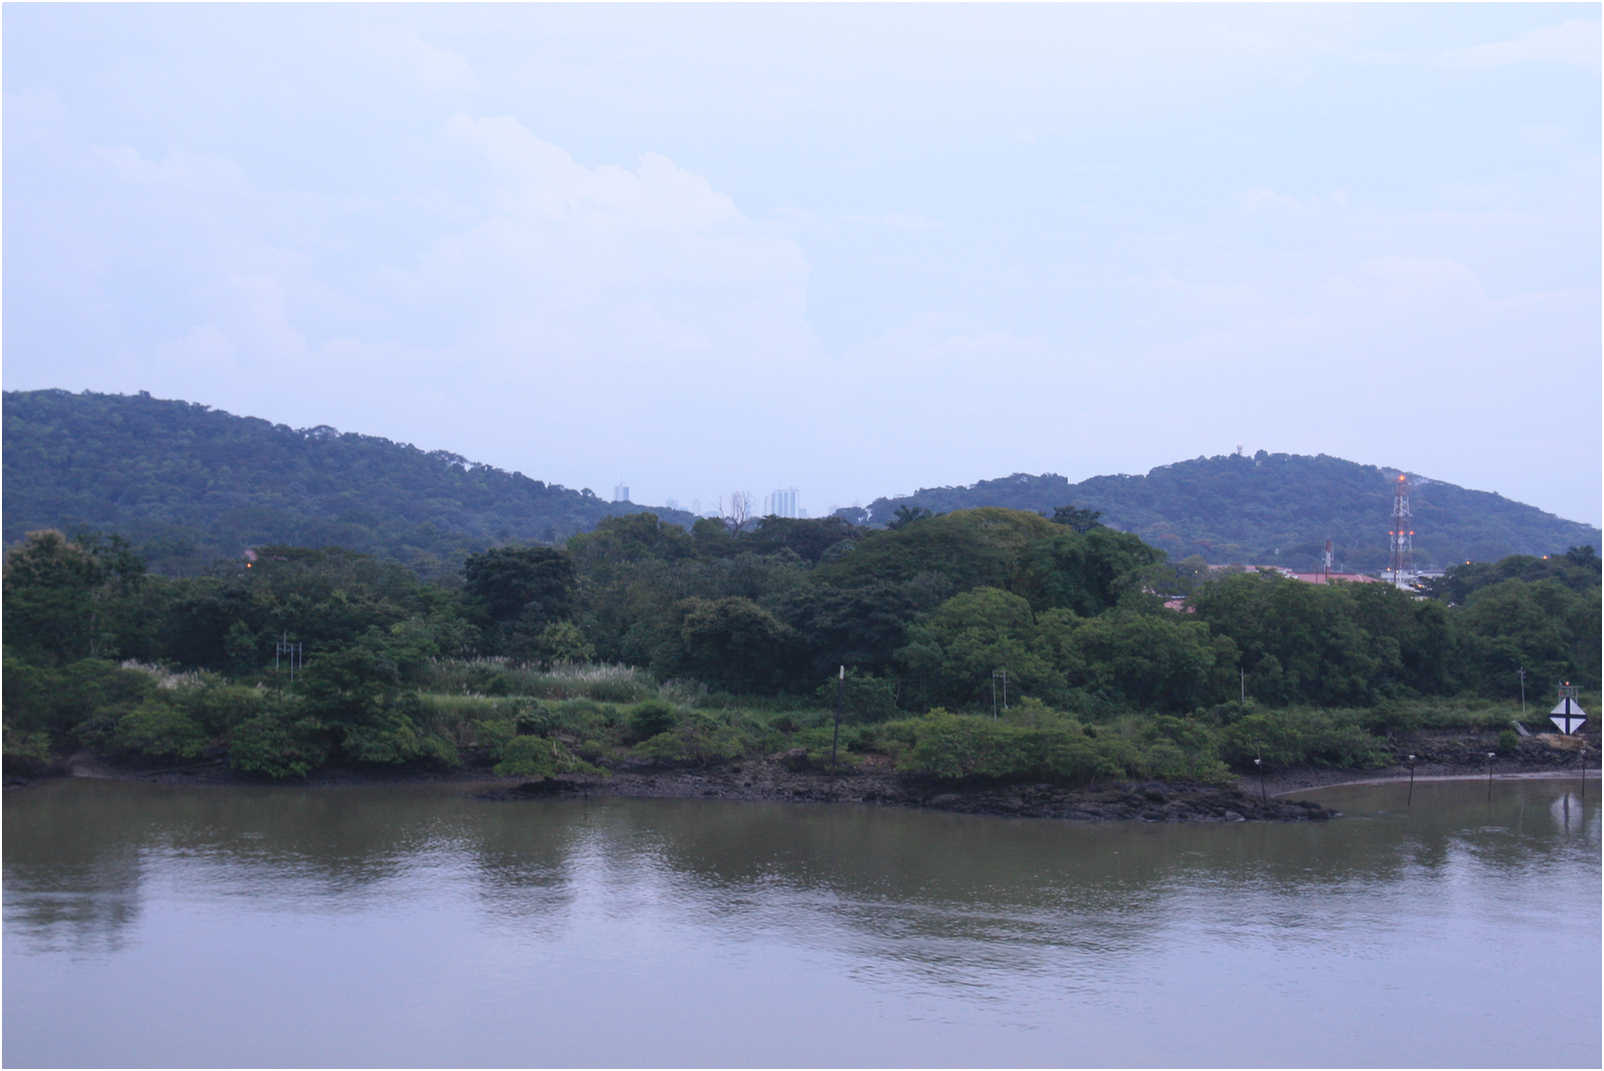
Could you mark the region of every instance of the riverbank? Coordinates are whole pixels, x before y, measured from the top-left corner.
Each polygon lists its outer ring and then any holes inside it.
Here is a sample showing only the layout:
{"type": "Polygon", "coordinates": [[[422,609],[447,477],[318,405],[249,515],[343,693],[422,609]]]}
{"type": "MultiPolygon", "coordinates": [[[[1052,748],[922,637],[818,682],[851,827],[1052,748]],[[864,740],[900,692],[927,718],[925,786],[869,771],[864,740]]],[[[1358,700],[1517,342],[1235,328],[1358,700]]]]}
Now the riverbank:
{"type": "Polygon", "coordinates": [[[953,785],[898,774],[886,767],[831,772],[791,770],[782,759],[767,758],[703,769],[619,771],[608,777],[578,776],[492,788],[477,794],[478,798],[500,802],[555,797],[693,798],[738,801],[888,805],[979,815],[1086,821],[1129,820],[1159,822],[1307,821],[1330,819],[1336,813],[1314,803],[1282,798],[1260,798],[1236,786],[1173,782],[1113,782],[1078,789],[1049,784],[953,785]]]}
{"type": "MultiPolygon", "coordinates": [[[[636,765],[614,768],[609,776],[572,775],[536,781],[497,777],[484,765],[454,769],[334,768],[317,771],[296,786],[305,788],[404,783],[456,785],[486,801],[511,801],[547,797],[594,798],[609,797],[886,805],[981,815],[1084,821],[1212,822],[1324,820],[1337,813],[1299,795],[1338,785],[1407,781],[1411,772],[1406,761],[1374,769],[1292,768],[1239,777],[1234,784],[1119,780],[1076,789],[1047,783],[950,783],[898,773],[884,756],[867,756],[834,772],[809,763],[801,751],[706,766],[669,768],[636,765]]],[[[1417,781],[1486,777],[1490,752],[1493,780],[1521,777],[1600,777],[1598,750],[1580,740],[1544,734],[1522,739],[1513,753],[1497,754],[1492,739],[1481,734],[1418,734],[1394,743],[1396,756],[1416,755],[1414,774],[1417,781]]],[[[153,769],[118,768],[84,751],[62,760],[53,774],[168,784],[215,785],[262,783],[238,774],[219,761],[153,769]]],[[[8,788],[27,784],[27,779],[7,779],[8,788]]]]}
{"type": "MultiPolygon", "coordinates": [[[[576,775],[533,781],[497,777],[483,767],[440,771],[377,769],[326,769],[286,788],[319,788],[371,784],[458,784],[478,799],[495,802],[550,798],[710,799],[732,801],[884,805],[979,815],[1085,821],[1212,822],[1325,820],[1336,814],[1318,804],[1286,798],[1263,798],[1238,786],[1156,781],[1116,781],[1078,789],[1050,784],[951,784],[899,774],[885,761],[839,770],[797,769],[795,755],[778,755],[690,769],[636,768],[615,770],[608,776],[576,775]]],[[[141,770],[113,767],[83,752],[67,759],[54,775],[174,785],[262,784],[259,780],[242,777],[220,762],[141,770]]],[[[7,788],[25,787],[27,779],[11,779],[7,788]]]]}
{"type": "MultiPolygon", "coordinates": [[[[1443,733],[1420,733],[1398,739],[1391,748],[1394,763],[1367,770],[1301,767],[1264,771],[1263,793],[1272,798],[1343,785],[1407,782],[1411,775],[1410,755],[1414,755],[1413,774],[1416,782],[1484,778],[1491,772],[1493,780],[1534,777],[1583,778],[1597,781],[1601,779],[1600,751],[1592,741],[1580,736],[1563,737],[1549,732],[1521,738],[1512,752],[1499,752],[1495,734],[1443,733]]],[[[1244,791],[1260,793],[1260,777],[1246,773],[1237,782],[1244,791]]]]}

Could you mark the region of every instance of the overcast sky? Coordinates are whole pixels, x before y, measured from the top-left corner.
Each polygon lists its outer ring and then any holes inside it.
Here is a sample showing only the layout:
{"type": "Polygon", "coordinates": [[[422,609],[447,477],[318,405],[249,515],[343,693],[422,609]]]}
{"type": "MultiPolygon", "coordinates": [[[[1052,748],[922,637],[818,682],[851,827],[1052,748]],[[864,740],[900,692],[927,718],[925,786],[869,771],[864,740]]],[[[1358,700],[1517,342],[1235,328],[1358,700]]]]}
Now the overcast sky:
{"type": "Polygon", "coordinates": [[[322,424],[439,449],[608,497],[621,481],[639,503],[713,506],[718,496],[796,486],[810,515],[876,496],[1024,471],[1080,479],[1235,450],[1329,454],[1483,489],[1598,525],[1601,513],[1600,26],[1598,5],[976,6],[101,6],[4,6],[4,388],[149,392],[300,427],[322,424]]]}

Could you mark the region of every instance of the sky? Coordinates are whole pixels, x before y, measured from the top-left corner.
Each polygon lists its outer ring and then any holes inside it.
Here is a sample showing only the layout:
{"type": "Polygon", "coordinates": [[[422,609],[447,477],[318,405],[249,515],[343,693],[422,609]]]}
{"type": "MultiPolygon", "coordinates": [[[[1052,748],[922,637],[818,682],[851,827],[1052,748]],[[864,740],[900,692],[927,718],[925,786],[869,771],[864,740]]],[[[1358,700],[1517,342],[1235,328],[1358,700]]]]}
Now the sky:
{"type": "Polygon", "coordinates": [[[1600,5],[165,5],[6,4],[3,9],[3,387],[149,393],[302,428],[323,424],[460,455],[553,483],[685,508],[794,486],[810,516],[887,495],[1028,471],[1084,479],[1236,450],[1332,455],[1489,491],[1594,525],[1601,519],[1600,5]]]}

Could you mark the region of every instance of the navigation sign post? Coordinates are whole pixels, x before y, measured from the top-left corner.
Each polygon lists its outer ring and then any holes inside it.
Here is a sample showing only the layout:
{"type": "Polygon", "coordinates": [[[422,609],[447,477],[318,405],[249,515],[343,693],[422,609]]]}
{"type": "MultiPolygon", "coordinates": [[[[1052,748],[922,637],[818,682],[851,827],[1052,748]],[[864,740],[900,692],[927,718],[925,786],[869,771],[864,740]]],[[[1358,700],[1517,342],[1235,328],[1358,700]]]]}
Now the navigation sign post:
{"type": "Polygon", "coordinates": [[[1555,724],[1562,734],[1569,735],[1578,730],[1587,718],[1585,712],[1576,701],[1577,688],[1567,682],[1559,687],[1559,701],[1551,712],[1550,720],[1555,724]]]}

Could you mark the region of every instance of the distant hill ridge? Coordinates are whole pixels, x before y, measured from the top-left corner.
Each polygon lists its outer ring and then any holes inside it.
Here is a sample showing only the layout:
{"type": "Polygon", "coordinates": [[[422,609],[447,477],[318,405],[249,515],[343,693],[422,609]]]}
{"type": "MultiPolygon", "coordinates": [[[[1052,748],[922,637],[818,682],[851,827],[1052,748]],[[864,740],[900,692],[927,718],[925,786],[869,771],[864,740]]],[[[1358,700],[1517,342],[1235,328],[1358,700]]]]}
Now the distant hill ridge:
{"type": "MultiPolygon", "coordinates": [[[[618,503],[434,450],[324,427],[296,429],[187,402],[149,397],[45,390],[3,393],[4,542],[12,546],[32,529],[89,527],[127,537],[159,571],[186,571],[263,543],[337,545],[402,561],[432,577],[456,572],[464,555],[505,543],[561,542],[610,516],[651,510],[667,521],[687,527],[696,519],[688,512],[618,503]]],[[[1327,537],[1334,541],[1338,567],[1360,572],[1386,566],[1386,535],[1396,472],[1328,457],[1262,453],[1197,459],[1156,468],[1144,476],[1099,476],[1074,484],[1058,474],[1020,475],[878,499],[867,509],[837,511],[855,521],[885,525],[905,506],[938,512],[997,505],[1049,515],[1066,504],[1099,511],[1104,523],[1137,534],[1176,560],[1195,554],[1214,564],[1237,562],[1315,569],[1327,537]]],[[[1503,498],[1411,475],[1418,563],[1425,565],[1562,551],[1571,546],[1601,546],[1600,531],[1503,498]]]]}
{"type": "MultiPolygon", "coordinates": [[[[149,397],[45,390],[3,393],[4,541],[9,547],[33,529],[87,527],[122,535],[143,552],[154,569],[182,571],[263,543],[338,545],[403,561],[426,574],[454,573],[464,555],[504,543],[557,542],[591,529],[605,517],[645,510],[474,462],[447,451],[424,452],[414,446],[323,426],[296,429],[187,402],[149,397]]],[[[664,520],[688,526],[695,518],[684,511],[655,509],[664,520]]]]}
{"type": "MultiPolygon", "coordinates": [[[[1337,565],[1355,571],[1380,570],[1388,565],[1388,535],[1397,471],[1324,456],[1259,453],[1203,457],[1154,468],[1145,475],[1098,476],[1074,484],[1058,474],[1015,474],[970,485],[920,489],[911,495],[877,499],[866,509],[838,510],[838,515],[878,526],[890,523],[902,507],[940,513],[983,506],[999,506],[1050,514],[1065,504],[1100,511],[1105,524],[1134,533],[1175,560],[1197,554],[1212,564],[1277,564],[1301,570],[1318,568],[1326,539],[1332,540],[1337,565]]],[[[1500,496],[1408,473],[1417,565],[1423,568],[1510,555],[1561,552],[1571,546],[1601,546],[1601,529],[1564,519],[1500,496]]]]}

